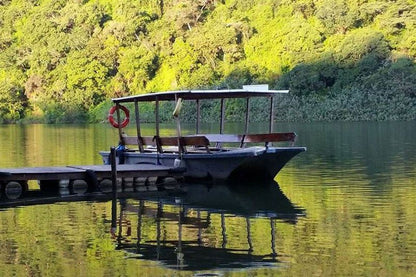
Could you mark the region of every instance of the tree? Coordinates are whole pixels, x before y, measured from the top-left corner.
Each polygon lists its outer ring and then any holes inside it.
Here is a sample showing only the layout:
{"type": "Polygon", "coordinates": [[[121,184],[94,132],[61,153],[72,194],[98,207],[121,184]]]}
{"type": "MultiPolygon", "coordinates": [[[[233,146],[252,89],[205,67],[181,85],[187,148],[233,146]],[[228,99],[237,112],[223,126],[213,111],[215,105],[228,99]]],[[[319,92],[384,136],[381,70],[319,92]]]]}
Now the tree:
{"type": "Polygon", "coordinates": [[[28,105],[26,97],[24,93],[24,87],[22,82],[24,75],[18,70],[0,70],[0,121],[8,123],[16,121],[23,118],[25,109],[28,105]]]}

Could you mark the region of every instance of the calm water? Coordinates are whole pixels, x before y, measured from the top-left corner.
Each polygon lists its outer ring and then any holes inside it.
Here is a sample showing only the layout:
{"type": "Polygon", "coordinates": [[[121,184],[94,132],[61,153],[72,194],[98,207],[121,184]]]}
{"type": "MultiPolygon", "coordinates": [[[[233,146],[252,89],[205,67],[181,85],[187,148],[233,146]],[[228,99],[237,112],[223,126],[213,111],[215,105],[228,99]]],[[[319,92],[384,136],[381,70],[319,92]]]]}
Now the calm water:
{"type": "MultiPolygon", "coordinates": [[[[0,208],[0,276],[276,276],[416,276],[416,122],[395,122],[373,123],[353,123],[276,124],[279,131],[296,131],[299,136],[297,144],[308,147],[308,151],[297,156],[279,173],[272,187],[252,190],[216,186],[210,189],[200,184],[186,187],[184,193],[156,195],[155,191],[141,197],[128,197],[118,202],[117,229],[111,233],[111,201],[106,199],[84,199],[77,201],[73,198],[52,199],[49,204],[35,204],[0,208]]],[[[102,163],[97,151],[107,149],[117,142],[115,130],[103,125],[76,126],[72,125],[32,125],[28,126],[0,126],[0,167],[40,166],[102,163]]],[[[265,131],[268,127],[254,125],[251,132],[265,131]]],[[[163,129],[164,134],[174,134],[175,129],[163,129]]],[[[36,188],[36,183],[30,183],[31,188],[36,188]]]]}

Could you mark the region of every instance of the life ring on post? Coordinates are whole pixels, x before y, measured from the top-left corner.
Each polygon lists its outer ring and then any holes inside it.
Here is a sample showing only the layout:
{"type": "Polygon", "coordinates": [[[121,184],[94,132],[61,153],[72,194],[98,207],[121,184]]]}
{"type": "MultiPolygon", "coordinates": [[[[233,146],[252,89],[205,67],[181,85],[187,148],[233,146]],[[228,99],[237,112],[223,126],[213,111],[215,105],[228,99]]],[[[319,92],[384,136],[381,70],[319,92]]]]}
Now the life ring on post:
{"type": "MultiPolygon", "coordinates": [[[[117,105],[116,105],[112,107],[111,108],[109,111],[108,120],[113,127],[118,128],[119,128],[119,125],[117,121],[114,117],[114,113],[115,113],[117,109],[117,105]]],[[[123,128],[127,126],[129,122],[129,111],[125,106],[119,105],[118,105],[123,112],[124,112],[125,116],[124,120],[120,123],[120,127],[123,128]]]]}

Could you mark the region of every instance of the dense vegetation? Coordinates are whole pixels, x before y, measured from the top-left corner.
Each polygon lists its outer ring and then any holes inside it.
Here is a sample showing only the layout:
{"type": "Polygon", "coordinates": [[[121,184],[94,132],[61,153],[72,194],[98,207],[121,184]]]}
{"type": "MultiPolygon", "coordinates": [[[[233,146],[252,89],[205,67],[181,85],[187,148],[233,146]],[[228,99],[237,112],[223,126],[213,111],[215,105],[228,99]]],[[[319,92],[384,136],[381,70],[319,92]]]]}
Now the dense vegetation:
{"type": "MultiPolygon", "coordinates": [[[[29,121],[65,122],[99,120],[106,116],[110,97],[174,89],[220,87],[239,88],[242,84],[257,83],[269,83],[272,88],[289,88],[292,94],[278,99],[277,116],[283,120],[367,120],[416,119],[416,2],[411,0],[350,0],[182,0],[0,0],[0,120],[4,122],[29,121]]],[[[227,113],[231,119],[242,103],[235,102],[228,104],[227,113]]],[[[261,110],[260,104],[252,108],[261,110]]]]}

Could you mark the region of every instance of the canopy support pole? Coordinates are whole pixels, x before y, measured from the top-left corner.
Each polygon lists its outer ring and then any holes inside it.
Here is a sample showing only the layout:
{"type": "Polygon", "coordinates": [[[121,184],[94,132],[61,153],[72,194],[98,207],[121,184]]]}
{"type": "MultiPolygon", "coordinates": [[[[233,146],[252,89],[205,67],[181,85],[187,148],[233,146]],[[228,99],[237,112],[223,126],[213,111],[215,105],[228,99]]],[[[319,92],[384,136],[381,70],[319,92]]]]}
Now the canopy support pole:
{"type": "Polygon", "coordinates": [[[178,109],[178,113],[175,115],[174,113],[175,120],[176,118],[177,132],[177,141],[178,149],[179,159],[182,160],[182,151],[185,149],[182,149],[181,140],[181,134],[180,115],[180,109],[181,102],[180,104],[181,99],[177,97],[179,96],[176,93],[175,98],[176,106],[175,110],[178,109]]]}
{"type": "Polygon", "coordinates": [[[225,113],[225,107],[224,98],[221,98],[221,106],[220,104],[221,108],[220,123],[220,134],[223,134],[224,130],[225,113]]]}
{"type": "Polygon", "coordinates": [[[118,130],[120,143],[123,143],[122,136],[122,132],[123,134],[121,125],[120,108],[120,104],[118,103],[116,103],[116,112],[117,116],[118,130]]]}
{"type": "Polygon", "coordinates": [[[199,134],[200,130],[200,102],[198,98],[196,101],[197,109],[196,114],[197,112],[196,117],[196,134],[199,134]]]}
{"type": "Polygon", "coordinates": [[[249,109],[250,99],[249,97],[247,98],[246,99],[246,105],[245,122],[245,134],[248,134],[249,126],[249,119],[250,113],[249,109]]]}
{"type": "Polygon", "coordinates": [[[140,152],[144,152],[143,145],[141,138],[140,118],[139,115],[139,108],[138,101],[136,100],[134,101],[135,105],[135,112],[136,128],[137,132],[138,146],[140,152]]]}
{"type": "Polygon", "coordinates": [[[155,100],[156,101],[155,104],[156,105],[155,108],[155,113],[156,129],[156,135],[159,136],[160,136],[159,119],[159,100],[157,96],[155,100]]]}
{"type": "Polygon", "coordinates": [[[273,127],[274,113],[274,98],[272,97],[270,97],[270,107],[269,124],[269,133],[272,133],[273,132],[273,128],[274,126],[273,127]]]}

